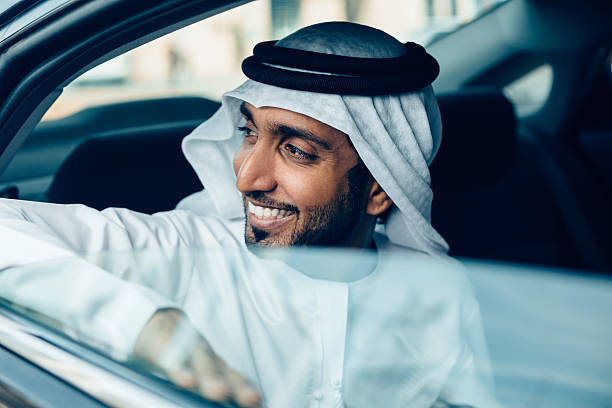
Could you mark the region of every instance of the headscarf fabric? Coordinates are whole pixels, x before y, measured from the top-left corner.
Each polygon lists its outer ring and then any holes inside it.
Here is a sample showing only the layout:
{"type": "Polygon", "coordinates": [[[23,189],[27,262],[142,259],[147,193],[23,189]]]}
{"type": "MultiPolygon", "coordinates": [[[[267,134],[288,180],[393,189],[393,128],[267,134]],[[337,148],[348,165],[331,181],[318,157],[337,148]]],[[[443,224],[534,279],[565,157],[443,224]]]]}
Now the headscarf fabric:
{"type": "MultiPolygon", "coordinates": [[[[178,207],[218,216],[242,226],[245,215],[241,195],[235,186],[236,178],[233,168],[233,158],[244,137],[237,129],[243,120],[239,108],[244,101],[256,107],[275,107],[303,114],[335,128],[347,134],[360,157],[374,178],[394,202],[394,206],[383,227],[377,227],[392,243],[435,256],[444,256],[448,250],[447,244],[431,225],[431,206],[433,197],[428,166],[432,161],[440,145],[442,130],[439,110],[431,85],[414,92],[369,96],[318,93],[288,89],[248,80],[239,87],[222,95],[222,107],[208,120],[196,128],[183,142],[183,152],[206,188],[183,201],[178,207]]],[[[385,58],[401,56],[405,51],[405,45],[382,31],[358,24],[345,22],[328,22],[303,28],[277,42],[277,46],[352,57],[385,58]]]]}

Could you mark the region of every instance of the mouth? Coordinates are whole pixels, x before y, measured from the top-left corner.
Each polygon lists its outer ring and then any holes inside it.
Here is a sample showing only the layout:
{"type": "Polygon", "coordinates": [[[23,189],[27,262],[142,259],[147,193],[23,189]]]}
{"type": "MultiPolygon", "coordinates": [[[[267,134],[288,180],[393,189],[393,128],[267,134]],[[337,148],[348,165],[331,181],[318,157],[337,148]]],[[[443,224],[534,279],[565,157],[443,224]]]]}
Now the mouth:
{"type": "Polygon", "coordinates": [[[249,201],[247,201],[248,220],[252,226],[267,231],[275,229],[285,224],[295,218],[296,212],[290,210],[261,206],[256,205],[249,201]]]}

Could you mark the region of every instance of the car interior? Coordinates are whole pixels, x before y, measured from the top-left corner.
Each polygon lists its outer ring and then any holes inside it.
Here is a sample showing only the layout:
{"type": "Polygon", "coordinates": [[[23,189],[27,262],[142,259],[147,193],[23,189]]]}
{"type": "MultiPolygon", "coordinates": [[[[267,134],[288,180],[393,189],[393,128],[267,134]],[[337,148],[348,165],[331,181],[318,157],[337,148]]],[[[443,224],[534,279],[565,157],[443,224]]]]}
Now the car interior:
{"type": "MultiPolygon", "coordinates": [[[[612,15],[603,2],[588,7],[571,1],[510,0],[457,30],[436,38],[427,48],[439,61],[443,71],[434,85],[443,118],[443,144],[431,168],[434,197],[432,213],[433,225],[449,243],[452,256],[534,264],[601,272],[612,270],[612,167],[609,159],[612,152],[612,80],[611,65],[612,15]],[[503,89],[544,65],[552,68],[552,85],[543,103],[527,115],[503,89]]],[[[124,207],[147,213],[170,210],[185,196],[202,188],[202,184],[181,154],[181,139],[215,112],[220,102],[200,97],[177,97],[126,102],[91,107],[62,119],[38,123],[0,177],[1,196],[59,203],[82,203],[95,208],[124,207]]]]}

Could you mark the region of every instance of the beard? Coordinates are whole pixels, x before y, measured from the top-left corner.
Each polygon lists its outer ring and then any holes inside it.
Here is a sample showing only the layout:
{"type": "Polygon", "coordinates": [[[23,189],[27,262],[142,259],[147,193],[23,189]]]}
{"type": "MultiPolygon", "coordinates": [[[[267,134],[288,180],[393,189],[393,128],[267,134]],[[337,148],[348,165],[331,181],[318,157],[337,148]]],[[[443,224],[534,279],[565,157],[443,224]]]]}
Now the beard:
{"type": "Polygon", "coordinates": [[[367,197],[364,193],[365,182],[371,175],[361,160],[358,164],[347,172],[347,182],[345,191],[338,193],[330,203],[317,206],[311,206],[299,211],[297,207],[273,200],[266,196],[265,192],[253,192],[245,193],[244,201],[246,218],[245,225],[245,241],[248,246],[266,246],[270,247],[287,246],[334,246],[341,245],[351,234],[366,207],[367,197]],[[256,228],[248,223],[248,215],[246,201],[246,196],[267,205],[292,211],[296,213],[296,220],[292,230],[276,234],[256,228]]]}

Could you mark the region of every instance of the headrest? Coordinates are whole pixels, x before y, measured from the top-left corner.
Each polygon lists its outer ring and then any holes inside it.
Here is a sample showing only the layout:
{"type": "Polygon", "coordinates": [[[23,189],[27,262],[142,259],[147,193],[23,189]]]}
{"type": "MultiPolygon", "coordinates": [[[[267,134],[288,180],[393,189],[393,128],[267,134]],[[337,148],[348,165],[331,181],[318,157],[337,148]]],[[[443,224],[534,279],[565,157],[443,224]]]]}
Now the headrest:
{"type": "Polygon", "coordinates": [[[437,95],[443,124],[443,135],[440,149],[430,168],[433,188],[437,190],[458,191],[469,190],[492,184],[499,180],[510,167],[516,158],[516,147],[517,141],[515,112],[512,105],[500,90],[475,88],[437,95]]]}
{"type": "Polygon", "coordinates": [[[187,131],[181,128],[173,130],[144,128],[140,131],[132,131],[117,135],[88,139],[72,152],[59,169],[47,194],[47,198],[50,202],[66,204],[71,203],[81,203],[100,210],[109,207],[123,207],[146,213],[151,213],[173,209],[179,200],[192,193],[202,189],[202,185],[181,151],[181,140],[187,131]]]}

